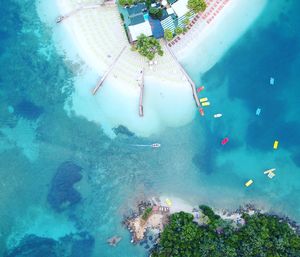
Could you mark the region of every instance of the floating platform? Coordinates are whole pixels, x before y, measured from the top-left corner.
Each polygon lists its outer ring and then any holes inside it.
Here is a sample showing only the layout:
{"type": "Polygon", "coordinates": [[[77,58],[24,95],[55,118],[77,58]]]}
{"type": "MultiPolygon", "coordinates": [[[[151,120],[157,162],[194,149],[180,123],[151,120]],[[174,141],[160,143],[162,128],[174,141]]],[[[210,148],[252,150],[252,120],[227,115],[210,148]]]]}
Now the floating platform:
{"type": "Polygon", "coordinates": [[[200,98],[200,103],[202,103],[208,101],[208,98],[204,97],[206,98],[200,98]]]}
{"type": "Polygon", "coordinates": [[[202,106],[209,106],[210,104],[210,102],[202,102],[202,104],[201,102],[202,106]]]}
{"type": "Polygon", "coordinates": [[[277,149],[279,144],[279,141],[275,140],[273,146],[274,149],[277,149]]]}
{"type": "Polygon", "coordinates": [[[254,181],[251,179],[249,180],[245,183],[245,186],[248,187],[252,185],[254,181]]]}

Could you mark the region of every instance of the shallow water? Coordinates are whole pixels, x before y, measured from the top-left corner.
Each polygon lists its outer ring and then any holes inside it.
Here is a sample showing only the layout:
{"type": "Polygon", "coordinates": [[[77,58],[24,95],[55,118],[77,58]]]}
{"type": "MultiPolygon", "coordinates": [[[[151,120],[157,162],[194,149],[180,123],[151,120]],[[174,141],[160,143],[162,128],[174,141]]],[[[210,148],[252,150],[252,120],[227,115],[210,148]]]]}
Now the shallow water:
{"type": "MultiPolygon", "coordinates": [[[[32,1],[7,1],[4,8],[0,8],[2,26],[0,30],[1,67],[0,72],[0,190],[0,256],[8,248],[12,249],[27,233],[58,240],[64,236],[77,233],[77,237],[65,239],[66,248],[78,240],[80,232],[86,232],[94,238],[94,244],[81,241],[82,249],[94,256],[146,256],[146,251],[140,246],[131,246],[128,232],[121,226],[122,215],[134,204],[135,199],[147,195],[164,195],[181,197],[192,204],[205,203],[221,208],[236,208],[240,204],[253,202],[260,206],[288,215],[299,222],[300,164],[299,113],[300,92],[297,85],[300,62],[299,50],[300,22],[297,12],[300,8],[298,1],[283,2],[286,8],[282,9],[282,2],[268,4],[262,15],[217,64],[202,77],[195,66],[190,72],[195,80],[203,82],[206,88],[203,94],[209,98],[212,106],[205,108],[205,117],[196,116],[193,122],[183,127],[170,129],[147,138],[138,138],[121,128],[115,139],[111,139],[103,133],[99,125],[74,115],[67,115],[64,107],[72,92],[76,77],[74,65],[66,64],[54,46],[50,29],[40,22],[32,1]],[[82,180],[73,186],[81,194],[81,202],[63,207],[64,211],[56,212],[47,201],[49,190],[53,189],[53,182],[59,166],[66,161],[70,161],[81,167],[82,180]],[[117,248],[110,248],[105,242],[107,238],[116,234],[124,237],[117,248]],[[159,142],[163,145],[156,151],[146,148],[136,148],[131,144],[159,142]],[[264,169],[276,167],[276,177],[271,180],[263,176],[264,169]],[[254,185],[247,189],[242,185],[250,178],[254,180],[254,185]],[[222,147],[220,141],[228,135],[229,143],[222,147]],[[273,140],[279,140],[279,150],[273,150],[273,140]],[[213,119],[213,113],[223,113],[220,119],[213,119]],[[275,78],[275,85],[269,85],[270,76],[275,78]],[[258,107],[262,109],[260,116],[254,115],[258,107]]],[[[67,172],[64,178],[68,182],[73,174],[67,172]]],[[[67,256],[78,256],[75,250],[67,256]]]]}

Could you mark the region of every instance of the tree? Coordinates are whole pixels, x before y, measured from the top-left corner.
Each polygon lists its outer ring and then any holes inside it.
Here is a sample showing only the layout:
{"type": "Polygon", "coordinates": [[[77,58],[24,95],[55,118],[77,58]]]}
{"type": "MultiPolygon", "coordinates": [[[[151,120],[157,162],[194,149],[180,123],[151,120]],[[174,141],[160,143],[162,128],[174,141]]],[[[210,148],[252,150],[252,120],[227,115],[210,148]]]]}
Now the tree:
{"type": "Polygon", "coordinates": [[[173,32],[169,29],[165,29],[164,32],[164,38],[168,41],[172,40],[173,38],[173,32]]]}
{"type": "Polygon", "coordinates": [[[163,10],[160,8],[151,7],[150,6],[149,11],[150,16],[154,18],[155,19],[159,19],[161,18],[163,14],[163,10]]]}
{"type": "Polygon", "coordinates": [[[183,32],[183,29],[180,27],[176,27],[175,32],[178,36],[179,35],[183,32]]]}
{"type": "Polygon", "coordinates": [[[189,18],[185,18],[183,21],[184,26],[185,25],[188,25],[190,21],[189,18]]]}
{"type": "Polygon", "coordinates": [[[147,37],[143,34],[141,34],[137,39],[136,45],[136,49],[141,55],[146,57],[147,59],[152,60],[155,56],[156,53],[161,56],[163,55],[163,51],[158,40],[152,37],[147,37]]]}
{"type": "Polygon", "coordinates": [[[188,8],[196,13],[200,12],[204,12],[207,6],[206,2],[204,1],[206,0],[188,0],[188,8]]]}

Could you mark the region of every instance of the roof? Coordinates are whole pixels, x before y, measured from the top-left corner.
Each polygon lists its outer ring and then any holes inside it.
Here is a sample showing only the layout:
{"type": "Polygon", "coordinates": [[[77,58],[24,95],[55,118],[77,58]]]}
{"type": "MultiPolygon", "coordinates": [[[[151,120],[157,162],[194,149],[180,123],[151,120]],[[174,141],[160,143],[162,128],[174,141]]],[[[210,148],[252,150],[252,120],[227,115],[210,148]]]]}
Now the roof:
{"type": "Polygon", "coordinates": [[[149,21],[153,35],[154,37],[158,39],[164,37],[164,31],[160,21],[156,19],[153,19],[150,15],[149,17],[149,21]]]}
{"type": "Polygon", "coordinates": [[[166,10],[169,15],[173,14],[174,12],[175,11],[171,8],[167,8],[166,10]]]}
{"type": "Polygon", "coordinates": [[[128,26],[128,30],[130,34],[131,40],[132,41],[136,41],[138,36],[141,36],[139,35],[143,34],[147,36],[152,36],[152,32],[151,27],[149,23],[149,21],[145,21],[145,22],[134,25],[128,26]]]}
{"type": "Polygon", "coordinates": [[[175,29],[175,25],[172,17],[170,15],[169,17],[161,21],[161,24],[164,30],[168,29],[172,31],[173,33],[175,29]]]}
{"type": "Polygon", "coordinates": [[[188,4],[188,0],[179,0],[173,4],[172,3],[172,7],[178,17],[181,17],[186,14],[189,10],[187,6],[188,4]]]}
{"type": "Polygon", "coordinates": [[[140,15],[133,16],[129,16],[130,24],[128,25],[135,25],[141,23],[145,22],[144,21],[144,15],[142,14],[138,14],[140,15]]]}

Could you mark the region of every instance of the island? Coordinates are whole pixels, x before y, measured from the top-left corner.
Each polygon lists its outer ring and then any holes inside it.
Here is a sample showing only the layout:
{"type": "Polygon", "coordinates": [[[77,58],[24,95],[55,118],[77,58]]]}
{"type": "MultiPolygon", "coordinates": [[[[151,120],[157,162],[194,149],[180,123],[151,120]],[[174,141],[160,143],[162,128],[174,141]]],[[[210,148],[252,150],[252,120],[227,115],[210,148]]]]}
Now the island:
{"type": "Polygon", "coordinates": [[[162,202],[153,198],[139,203],[139,211],[134,213],[132,217],[127,217],[124,223],[132,234],[132,243],[139,244],[149,251],[150,256],[154,257],[177,256],[224,256],[228,257],[249,256],[262,256],[295,257],[300,256],[300,228],[292,221],[285,217],[281,217],[277,215],[269,213],[263,213],[252,205],[247,205],[233,212],[219,211],[215,212],[209,206],[201,205],[188,211],[177,211],[172,213],[172,203],[168,198],[169,207],[163,206],[162,202]]]}

